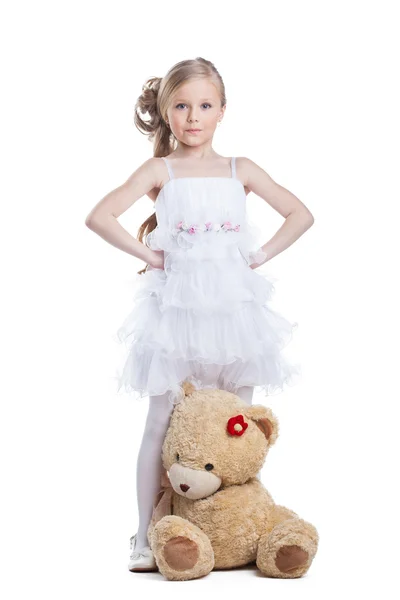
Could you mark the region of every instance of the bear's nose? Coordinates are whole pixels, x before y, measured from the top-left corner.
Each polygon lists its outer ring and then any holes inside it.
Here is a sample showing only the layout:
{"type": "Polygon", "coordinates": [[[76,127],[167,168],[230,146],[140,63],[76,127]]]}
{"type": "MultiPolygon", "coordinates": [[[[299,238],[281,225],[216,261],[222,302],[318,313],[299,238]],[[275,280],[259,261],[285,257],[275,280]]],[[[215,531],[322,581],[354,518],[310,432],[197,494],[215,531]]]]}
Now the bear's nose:
{"type": "Polygon", "coordinates": [[[188,485],[184,484],[180,484],[180,487],[183,492],[185,492],[189,489],[190,489],[188,485]]]}

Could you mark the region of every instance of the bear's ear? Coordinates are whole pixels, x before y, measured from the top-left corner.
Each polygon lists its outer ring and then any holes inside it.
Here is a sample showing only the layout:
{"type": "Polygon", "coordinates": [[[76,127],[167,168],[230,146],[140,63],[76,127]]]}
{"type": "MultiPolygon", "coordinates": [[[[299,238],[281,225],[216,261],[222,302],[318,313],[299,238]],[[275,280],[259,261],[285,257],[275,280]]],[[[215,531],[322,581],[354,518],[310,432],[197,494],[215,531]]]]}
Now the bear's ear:
{"type": "Polygon", "coordinates": [[[279,428],[279,424],[277,419],[273,413],[269,408],[262,405],[255,405],[248,407],[245,411],[245,416],[254,421],[257,426],[265,436],[270,446],[274,444],[278,436],[279,428]]]}
{"type": "Polygon", "coordinates": [[[192,382],[188,381],[190,380],[186,380],[182,383],[181,388],[185,396],[188,396],[193,393],[196,389],[192,382]]]}

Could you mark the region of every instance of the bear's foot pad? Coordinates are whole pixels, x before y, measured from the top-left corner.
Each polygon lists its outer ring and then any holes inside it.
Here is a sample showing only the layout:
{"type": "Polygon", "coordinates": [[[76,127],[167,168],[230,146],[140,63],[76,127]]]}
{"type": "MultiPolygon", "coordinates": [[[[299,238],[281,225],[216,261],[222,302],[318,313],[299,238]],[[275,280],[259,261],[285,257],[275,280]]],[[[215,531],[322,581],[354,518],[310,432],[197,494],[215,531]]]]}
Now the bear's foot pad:
{"type": "Polygon", "coordinates": [[[278,569],[283,573],[289,573],[300,567],[304,566],[307,562],[309,557],[308,553],[299,546],[295,545],[286,545],[281,547],[277,553],[275,560],[275,564],[278,569]]]}
{"type": "Polygon", "coordinates": [[[182,571],[192,569],[196,564],[199,558],[199,549],[197,543],[184,536],[178,536],[170,539],[164,546],[164,557],[166,562],[170,568],[176,571],[182,571]]]}

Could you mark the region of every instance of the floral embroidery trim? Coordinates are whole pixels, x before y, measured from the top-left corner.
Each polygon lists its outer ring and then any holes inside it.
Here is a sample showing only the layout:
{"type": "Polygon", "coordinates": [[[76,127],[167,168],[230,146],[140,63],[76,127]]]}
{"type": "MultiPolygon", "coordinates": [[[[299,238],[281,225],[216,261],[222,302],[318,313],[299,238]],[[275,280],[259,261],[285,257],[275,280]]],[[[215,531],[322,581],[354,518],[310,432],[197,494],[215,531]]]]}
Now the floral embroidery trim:
{"type": "Polygon", "coordinates": [[[183,221],[180,221],[176,227],[178,232],[181,231],[185,231],[192,235],[199,231],[205,232],[210,231],[216,231],[214,232],[223,231],[225,232],[230,231],[239,232],[240,228],[240,224],[233,226],[230,221],[226,221],[221,224],[217,223],[207,222],[203,225],[199,225],[195,224],[189,225],[183,221]]]}

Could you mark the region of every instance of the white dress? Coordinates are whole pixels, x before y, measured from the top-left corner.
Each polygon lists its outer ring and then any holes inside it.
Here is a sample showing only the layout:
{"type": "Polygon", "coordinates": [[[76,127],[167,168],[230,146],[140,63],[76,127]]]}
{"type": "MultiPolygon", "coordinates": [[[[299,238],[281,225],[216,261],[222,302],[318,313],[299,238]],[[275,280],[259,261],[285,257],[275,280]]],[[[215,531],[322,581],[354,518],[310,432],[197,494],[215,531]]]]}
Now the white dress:
{"type": "Polygon", "coordinates": [[[117,374],[117,390],[129,393],[136,399],[170,392],[167,396],[171,403],[177,403],[182,396],[181,383],[187,379],[197,387],[215,387],[234,392],[239,386],[254,386],[256,390],[265,390],[267,395],[282,391],[284,384],[293,385],[301,373],[301,367],[285,358],[282,351],[292,338],[297,322],[290,322],[267,305],[275,289],[270,279],[248,265],[262,262],[266,255],[260,248],[261,230],[250,222],[246,214],[246,194],[243,184],[236,178],[235,157],[231,158],[231,177],[174,177],[170,163],[164,156],[170,178],[160,191],[155,202],[157,226],[146,238],[146,243],[151,249],[164,251],[164,270],[148,267],[144,273],[136,275],[132,309],[118,329],[114,340],[125,345],[127,352],[122,368],[117,374]],[[202,385],[210,371],[213,379],[202,385]]]}

